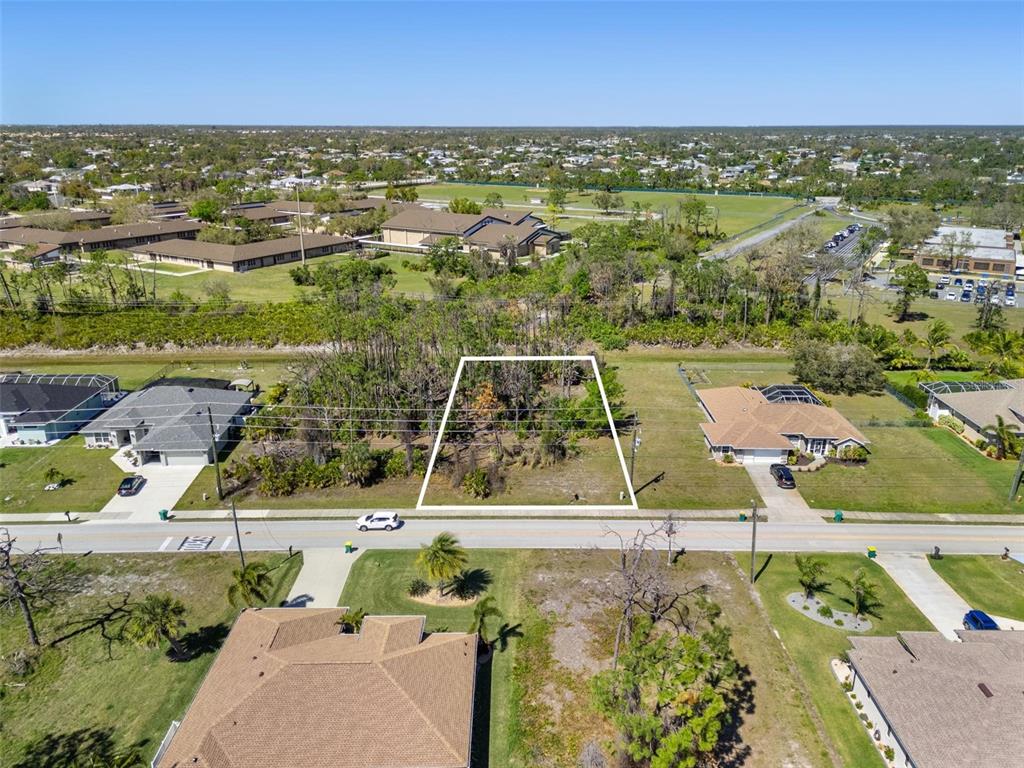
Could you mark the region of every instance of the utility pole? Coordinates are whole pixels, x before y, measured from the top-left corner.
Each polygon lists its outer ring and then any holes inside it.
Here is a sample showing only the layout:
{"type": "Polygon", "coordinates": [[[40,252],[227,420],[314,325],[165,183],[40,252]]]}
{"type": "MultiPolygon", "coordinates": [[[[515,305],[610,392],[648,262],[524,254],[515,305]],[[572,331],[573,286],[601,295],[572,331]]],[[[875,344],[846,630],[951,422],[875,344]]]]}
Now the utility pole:
{"type": "Polygon", "coordinates": [[[1015,498],[1021,487],[1022,477],[1024,477],[1024,450],[1022,450],[1010,489],[1008,500],[1012,502],[1015,498]]]}
{"type": "Polygon", "coordinates": [[[218,453],[215,429],[210,406],[207,406],[206,410],[207,412],[211,441],[211,447],[213,455],[217,491],[219,500],[223,500],[223,494],[218,453]]]}
{"type": "Polygon", "coordinates": [[[756,537],[756,533],[758,513],[757,505],[755,501],[751,500],[753,518],[752,523],[751,558],[750,559],[750,583],[753,584],[755,580],[756,537]]]}
{"type": "Polygon", "coordinates": [[[245,559],[237,519],[235,502],[232,500],[231,507],[231,511],[234,524],[235,533],[242,569],[246,567],[245,559]]]}
{"type": "Polygon", "coordinates": [[[630,476],[630,484],[633,485],[634,481],[634,475],[635,461],[637,450],[641,442],[641,438],[640,436],[642,431],[635,426],[637,422],[638,417],[636,412],[634,412],[633,417],[634,426],[631,438],[630,476]]]}

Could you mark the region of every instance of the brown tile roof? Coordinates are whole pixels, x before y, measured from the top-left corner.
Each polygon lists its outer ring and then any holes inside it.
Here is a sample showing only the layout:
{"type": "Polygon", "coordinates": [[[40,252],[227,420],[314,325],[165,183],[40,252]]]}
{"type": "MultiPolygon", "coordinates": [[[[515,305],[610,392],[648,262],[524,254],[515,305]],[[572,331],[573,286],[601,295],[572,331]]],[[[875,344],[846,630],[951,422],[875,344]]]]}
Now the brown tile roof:
{"type": "Polygon", "coordinates": [[[898,739],[917,768],[944,768],[948,766],[971,766],[975,768],[997,768],[1017,764],[1024,753],[1024,633],[1007,631],[957,632],[962,642],[952,642],[936,632],[903,632],[897,637],[851,637],[850,659],[898,739]],[[982,683],[993,695],[989,698],[979,687],[982,683]]]}
{"type": "MultiPolygon", "coordinates": [[[[213,262],[231,264],[255,258],[298,252],[300,248],[300,238],[296,235],[287,237],[255,242],[241,245],[231,245],[179,239],[168,240],[136,247],[132,251],[144,253],[213,261],[213,262]]],[[[352,238],[320,234],[303,234],[302,244],[307,251],[335,245],[344,245],[354,242],[352,238]]]]}
{"type": "Polygon", "coordinates": [[[825,406],[803,403],[770,403],[759,391],[745,387],[732,386],[697,390],[697,395],[712,418],[712,422],[699,425],[713,445],[729,445],[741,449],[780,449],[793,447],[782,435],[802,435],[808,438],[822,438],[838,441],[853,440],[865,446],[870,442],[844,417],[836,410],[825,406]]]}
{"type": "Polygon", "coordinates": [[[340,635],[335,622],[345,609],[280,608],[243,611],[236,623],[159,764],[160,768],[464,768],[469,762],[476,663],[476,636],[462,633],[436,633],[423,638],[424,617],[365,617],[360,635],[340,635]]]}

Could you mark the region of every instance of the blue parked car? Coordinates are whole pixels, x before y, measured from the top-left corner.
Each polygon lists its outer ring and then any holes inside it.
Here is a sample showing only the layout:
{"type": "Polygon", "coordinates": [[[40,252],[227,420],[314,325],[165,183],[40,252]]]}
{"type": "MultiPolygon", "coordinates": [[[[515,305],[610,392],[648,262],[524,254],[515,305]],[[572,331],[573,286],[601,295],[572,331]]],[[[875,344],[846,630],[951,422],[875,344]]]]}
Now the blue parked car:
{"type": "Polygon", "coordinates": [[[964,628],[968,630],[998,630],[999,628],[995,621],[983,611],[974,609],[965,614],[963,621],[964,628]]]}

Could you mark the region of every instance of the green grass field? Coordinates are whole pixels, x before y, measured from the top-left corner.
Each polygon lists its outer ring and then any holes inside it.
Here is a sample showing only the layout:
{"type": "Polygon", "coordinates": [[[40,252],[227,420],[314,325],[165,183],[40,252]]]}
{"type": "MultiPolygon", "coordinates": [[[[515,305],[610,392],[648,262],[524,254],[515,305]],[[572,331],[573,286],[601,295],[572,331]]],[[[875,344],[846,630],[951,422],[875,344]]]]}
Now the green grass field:
{"type": "Polygon", "coordinates": [[[988,613],[1024,622],[1024,565],[1013,559],[1002,560],[999,556],[974,555],[970,556],[955,555],[951,556],[944,555],[940,560],[929,559],[930,565],[971,607],[980,609],[988,613]]]}
{"type": "MultiPolygon", "coordinates": [[[[697,196],[719,210],[719,229],[730,236],[757,226],[772,217],[801,205],[801,201],[789,198],[701,194],[697,196]]],[[[506,207],[534,209],[544,218],[546,205],[539,201],[546,197],[546,188],[508,185],[432,184],[417,187],[421,200],[446,201],[455,198],[467,198],[481,203],[492,192],[500,194],[506,207]]],[[[677,204],[688,198],[690,194],[666,192],[629,191],[620,193],[626,209],[631,209],[635,201],[657,213],[665,209],[670,220],[675,216],[677,204]]],[[[594,204],[592,191],[582,195],[569,191],[566,206],[566,214],[601,213],[594,204]],[[587,209],[582,211],[572,209],[587,209]]]]}
{"type": "Polygon", "coordinates": [[[56,511],[89,512],[99,511],[114,495],[121,480],[127,476],[110,460],[115,451],[100,449],[85,449],[83,437],[73,436],[53,446],[0,448],[0,513],[52,512],[56,511]],[[66,481],[63,487],[54,491],[43,491],[46,482],[44,475],[51,466],[64,474],[66,481]]]}
{"type": "MultiPolygon", "coordinates": [[[[27,677],[15,677],[6,667],[0,668],[0,707],[3,711],[3,736],[0,740],[0,764],[12,768],[37,768],[41,766],[111,765],[110,753],[135,746],[148,763],[172,720],[181,719],[238,612],[227,603],[226,592],[237,560],[233,555],[206,553],[202,554],[92,555],[78,559],[87,577],[84,589],[59,609],[37,611],[36,619],[45,648],[35,670],[27,677]],[[190,660],[171,662],[163,650],[151,650],[115,643],[109,647],[96,627],[50,646],[54,641],[119,604],[125,595],[134,603],[149,594],[171,593],[187,606],[185,644],[195,652],[190,660]]],[[[268,604],[275,605],[285,598],[301,565],[300,556],[285,562],[284,556],[256,554],[249,557],[274,567],[275,589],[268,604]]],[[[0,612],[0,645],[5,655],[26,646],[25,631],[19,612],[0,612]]]]}
{"type": "MultiPolygon", "coordinates": [[[[472,620],[473,606],[435,606],[415,601],[407,596],[408,583],[419,574],[414,565],[417,552],[413,550],[392,551],[376,550],[364,553],[353,566],[338,605],[363,609],[369,614],[427,615],[426,631],[467,631],[472,620]]],[[[489,753],[489,765],[497,768],[508,764],[507,735],[509,708],[509,680],[515,641],[508,651],[495,653],[491,664],[478,670],[478,694],[483,694],[482,701],[478,699],[473,738],[474,764],[488,764],[484,755],[489,753]],[[491,689],[486,697],[486,687],[491,689]]],[[[471,550],[467,568],[487,571],[492,579],[486,594],[493,595],[504,616],[502,620],[514,625],[520,620],[521,596],[518,588],[529,560],[528,552],[509,550],[471,550]]]]}
{"type": "MultiPolygon", "coordinates": [[[[636,454],[634,488],[641,488],[637,496],[638,504],[645,508],[734,509],[748,507],[751,499],[760,499],[747,473],[740,467],[720,467],[710,457],[698,425],[705,417],[677,372],[677,363],[684,359],[678,350],[666,349],[636,349],[626,353],[608,353],[607,360],[616,367],[618,378],[625,388],[626,412],[637,411],[641,433],[641,445],[636,454]],[[650,482],[663,473],[663,478],[657,482],[650,482]]],[[[621,441],[629,461],[629,436],[621,441]]]]}
{"type": "Polygon", "coordinates": [[[863,466],[830,465],[817,472],[799,474],[797,482],[800,492],[810,505],[815,508],[914,513],[1024,513],[1024,504],[1008,502],[1007,496],[1015,464],[1010,461],[997,462],[985,457],[948,430],[939,428],[892,427],[865,427],[860,429],[870,441],[870,460],[863,466]]]}
{"type": "MultiPolygon", "coordinates": [[[[802,615],[785,602],[786,595],[801,590],[792,555],[775,553],[756,581],[764,608],[802,678],[804,686],[819,712],[838,759],[836,764],[849,768],[881,768],[883,761],[831,670],[830,661],[849,648],[848,633],[841,628],[826,626],[802,615]]],[[[881,567],[862,556],[850,554],[819,555],[829,564],[830,576],[843,575],[850,577],[857,568],[866,568],[871,580],[879,585],[879,595],[884,607],[880,609],[881,619],[871,617],[873,625],[870,635],[892,635],[899,631],[930,631],[934,629],[881,567]]],[[[836,583],[833,594],[820,595],[833,608],[847,610],[848,606],[839,599],[844,588],[836,583]]],[[[749,554],[739,554],[736,559],[744,570],[749,569],[749,554]]],[[[766,562],[763,555],[758,560],[758,569],[766,562]]]]}

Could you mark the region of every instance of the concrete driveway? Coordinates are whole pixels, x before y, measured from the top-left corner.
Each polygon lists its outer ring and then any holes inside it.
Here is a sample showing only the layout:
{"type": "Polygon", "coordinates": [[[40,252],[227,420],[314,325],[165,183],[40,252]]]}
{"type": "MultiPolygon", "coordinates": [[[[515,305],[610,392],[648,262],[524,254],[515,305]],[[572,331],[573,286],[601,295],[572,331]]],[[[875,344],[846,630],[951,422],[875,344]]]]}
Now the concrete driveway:
{"type": "Polygon", "coordinates": [[[95,521],[156,522],[161,509],[171,510],[200,473],[202,466],[165,466],[155,463],[149,463],[137,468],[132,467],[131,471],[146,478],[146,482],[136,495],[128,497],[121,497],[115,494],[100,512],[95,521]]]}
{"type": "MultiPolygon", "coordinates": [[[[914,604],[938,630],[950,639],[957,639],[954,631],[963,629],[963,617],[971,607],[932,568],[925,554],[909,554],[879,553],[877,561],[900,587],[914,604]]],[[[1001,629],[1024,629],[1024,622],[992,616],[1001,629]]]]}
{"type": "MultiPolygon", "coordinates": [[[[781,489],[770,473],[769,464],[745,464],[744,466],[764,502],[770,521],[801,523],[824,523],[822,517],[810,508],[797,489],[781,489]]],[[[799,473],[793,473],[798,485],[800,480],[799,473]]]]}
{"type": "Polygon", "coordinates": [[[303,565],[294,583],[285,605],[289,607],[336,607],[351,568],[356,559],[362,554],[362,548],[351,554],[344,554],[342,546],[327,548],[303,548],[303,565]]]}

